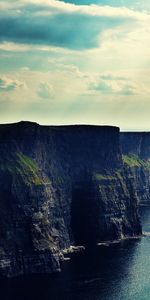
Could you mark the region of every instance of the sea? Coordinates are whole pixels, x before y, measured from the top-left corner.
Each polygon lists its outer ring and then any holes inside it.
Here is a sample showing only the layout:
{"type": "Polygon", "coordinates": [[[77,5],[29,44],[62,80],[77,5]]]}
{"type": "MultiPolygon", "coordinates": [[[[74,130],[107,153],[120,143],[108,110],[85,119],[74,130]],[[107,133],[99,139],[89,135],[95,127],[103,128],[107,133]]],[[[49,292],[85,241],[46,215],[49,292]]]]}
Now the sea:
{"type": "Polygon", "coordinates": [[[143,236],[135,239],[127,239],[120,242],[102,244],[100,245],[80,253],[74,254],[67,260],[62,263],[62,272],[52,275],[40,275],[16,278],[12,279],[0,279],[0,300],[83,300],[150,300],[150,206],[145,206],[140,209],[141,220],[143,227],[143,236]]]}

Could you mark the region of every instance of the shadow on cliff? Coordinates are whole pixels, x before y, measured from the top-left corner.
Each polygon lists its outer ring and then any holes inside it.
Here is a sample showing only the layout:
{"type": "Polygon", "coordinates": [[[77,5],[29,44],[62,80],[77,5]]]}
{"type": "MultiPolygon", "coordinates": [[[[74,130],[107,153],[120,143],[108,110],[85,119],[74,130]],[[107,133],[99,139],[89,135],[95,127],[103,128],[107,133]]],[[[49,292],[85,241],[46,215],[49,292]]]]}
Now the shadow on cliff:
{"type": "Polygon", "coordinates": [[[92,246],[94,243],[95,245],[98,240],[99,234],[99,226],[98,222],[99,218],[99,207],[95,192],[94,185],[92,181],[84,181],[80,182],[76,182],[73,188],[72,193],[71,214],[71,226],[74,237],[74,238],[76,245],[92,246]]]}

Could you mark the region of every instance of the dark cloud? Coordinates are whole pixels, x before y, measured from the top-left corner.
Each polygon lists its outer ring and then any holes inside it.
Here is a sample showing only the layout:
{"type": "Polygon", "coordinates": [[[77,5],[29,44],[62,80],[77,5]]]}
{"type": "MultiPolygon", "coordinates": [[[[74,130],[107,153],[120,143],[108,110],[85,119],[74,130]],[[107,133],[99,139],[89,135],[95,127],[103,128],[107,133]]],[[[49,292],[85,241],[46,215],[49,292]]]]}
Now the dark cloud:
{"type": "Polygon", "coordinates": [[[59,12],[53,8],[46,8],[45,6],[33,5],[29,5],[24,7],[20,13],[13,13],[7,12],[6,14],[0,15],[0,41],[3,42],[5,41],[21,43],[38,44],[48,45],[78,50],[87,49],[93,48],[98,46],[100,34],[107,28],[112,28],[119,25],[123,22],[125,22],[125,18],[122,19],[118,17],[115,18],[113,17],[93,16],[86,14],[70,12],[69,13],[65,12],[59,12]]]}
{"type": "MultiPolygon", "coordinates": [[[[93,4],[106,5],[120,6],[123,4],[120,2],[124,2],[125,1],[115,0],[92,0],[94,1],[88,0],[64,0],[64,2],[69,3],[75,4],[78,5],[89,5],[93,4]]],[[[129,1],[127,0],[126,0],[127,2],[129,1]]]]}

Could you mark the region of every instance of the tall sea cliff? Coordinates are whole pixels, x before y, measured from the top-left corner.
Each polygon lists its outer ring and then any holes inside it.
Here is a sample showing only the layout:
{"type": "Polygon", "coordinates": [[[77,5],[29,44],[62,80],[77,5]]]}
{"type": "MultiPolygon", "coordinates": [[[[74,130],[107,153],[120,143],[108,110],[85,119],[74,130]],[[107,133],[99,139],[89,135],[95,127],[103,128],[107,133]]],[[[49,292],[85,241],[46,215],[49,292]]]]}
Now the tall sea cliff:
{"type": "Polygon", "coordinates": [[[132,175],[136,189],[140,204],[145,205],[149,205],[150,203],[150,132],[123,132],[121,133],[120,134],[120,139],[124,164],[125,164],[127,170],[128,168],[132,174],[132,175]]]}
{"type": "Polygon", "coordinates": [[[140,194],[137,190],[137,183],[133,177],[133,171],[124,161],[126,157],[125,142],[123,134],[120,141],[120,135],[119,128],[110,126],[95,126],[85,125],[63,126],[41,126],[35,123],[24,122],[14,124],[0,125],[0,274],[10,277],[24,274],[39,273],[52,273],[60,270],[60,261],[63,256],[63,252],[71,246],[79,246],[90,247],[102,241],[120,239],[126,237],[133,237],[141,234],[141,226],[138,214],[138,203],[140,194]],[[124,155],[122,159],[122,148],[124,155]]]}

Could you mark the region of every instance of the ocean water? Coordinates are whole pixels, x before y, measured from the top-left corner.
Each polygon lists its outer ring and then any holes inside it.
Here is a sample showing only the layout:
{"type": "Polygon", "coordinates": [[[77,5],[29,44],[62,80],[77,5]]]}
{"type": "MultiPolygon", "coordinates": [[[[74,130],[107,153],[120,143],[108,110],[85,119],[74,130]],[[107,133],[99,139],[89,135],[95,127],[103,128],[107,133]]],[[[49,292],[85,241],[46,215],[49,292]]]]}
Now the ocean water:
{"type": "Polygon", "coordinates": [[[64,262],[61,273],[50,276],[36,276],[0,281],[0,300],[40,300],[121,300],[150,300],[150,207],[143,207],[141,210],[141,215],[143,227],[143,230],[146,234],[142,237],[137,239],[127,240],[109,245],[99,246],[84,253],[73,255],[71,260],[64,262]]]}

